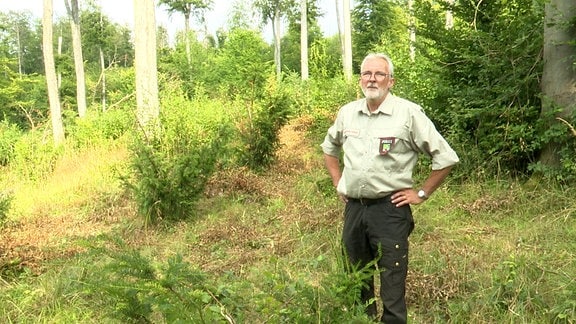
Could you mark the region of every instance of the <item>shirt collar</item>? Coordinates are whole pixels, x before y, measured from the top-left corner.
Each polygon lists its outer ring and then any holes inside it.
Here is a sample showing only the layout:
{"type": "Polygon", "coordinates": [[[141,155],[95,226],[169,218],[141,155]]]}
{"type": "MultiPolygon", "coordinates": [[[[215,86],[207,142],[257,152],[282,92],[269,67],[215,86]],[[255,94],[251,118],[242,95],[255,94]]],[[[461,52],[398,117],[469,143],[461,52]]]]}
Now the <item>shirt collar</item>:
{"type": "Polygon", "coordinates": [[[373,112],[374,113],[369,112],[365,97],[362,101],[359,109],[362,113],[369,115],[382,113],[388,115],[392,115],[393,110],[394,106],[393,103],[395,96],[391,93],[389,92],[386,97],[384,101],[380,104],[377,110],[373,112]]]}

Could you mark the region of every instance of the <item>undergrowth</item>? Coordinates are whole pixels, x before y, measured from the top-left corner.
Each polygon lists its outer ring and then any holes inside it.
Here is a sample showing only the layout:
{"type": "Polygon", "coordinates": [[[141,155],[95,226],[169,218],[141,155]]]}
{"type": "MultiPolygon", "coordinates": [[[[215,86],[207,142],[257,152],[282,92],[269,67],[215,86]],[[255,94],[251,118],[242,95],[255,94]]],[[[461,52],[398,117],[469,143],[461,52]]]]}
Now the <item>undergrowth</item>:
{"type": "MultiPolygon", "coordinates": [[[[304,158],[303,145],[286,146],[270,171],[257,173],[242,169],[217,171],[206,184],[207,188],[195,207],[198,218],[181,220],[162,226],[143,228],[132,209],[122,208],[126,201],[100,194],[100,198],[114,203],[93,205],[74,217],[92,226],[99,223],[113,223],[101,235],[81,237],[72,233],[56,234],[48,247],[37,247],[38,252],[50,249],[54,254],[37,269],[28,266],[33,259],[2,259],[0,266],[0,322],[101,323],[172,323],[182,321],[201,323],[370,323],[354,296],[367,272],[346,272],[339,242],[343,208],[329,185],[319,152],[316,160],[302,163],[296,171],[291,166],[297,158],[304,158]]],[[[575,265],[576,207],[573,193],[550,185],[531,186],[514,179],[460,183],[450,178],[425,204],[413,206],[416,227],[411,237],[411,254],[407,292],[410,321],[414,323],[572,323],[576,322],[575,265]]],[[[89,182],[73,187],[83,205],[87,202],[81,195],[92,192],[89,182]]],[[[3,235],[16,231],[17,226],[31,226],[23,222],[6,224],[3,235]]],[[[21,195],[14,195],[15,206],[20,206],[21,195]]],[[[309,144],[308,149],[316,153],[316,145],[309,144]]],[[[118,172],[109,167],[101,172],[118,172]]]]}

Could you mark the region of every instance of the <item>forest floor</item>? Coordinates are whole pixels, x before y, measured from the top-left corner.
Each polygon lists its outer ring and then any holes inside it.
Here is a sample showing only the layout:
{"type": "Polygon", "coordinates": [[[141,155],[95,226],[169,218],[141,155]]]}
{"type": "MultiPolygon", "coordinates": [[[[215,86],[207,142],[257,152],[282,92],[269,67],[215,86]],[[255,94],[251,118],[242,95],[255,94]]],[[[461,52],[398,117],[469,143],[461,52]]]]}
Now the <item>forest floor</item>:
{"type": "MultiPolygon", "coordinates": [[[[124,148],[115,148],[114,158],[89,152],[84,156],[73,156],[60,160],[51,176],[41,182],[18,187],[26,194],[14,194],[21,207],[18,217],[10,217],[0,229],[0,275],[28,271],[38,275],[43,272],[48,261],[59,258],[72,256],[85,250],[76,241],[120,230],[125,231],[127,222],[141,223],[136,214],[136,208],[125,192],[109,195],[101,191],[114,191],[118,192],[116,188],[95,190],[90,201],[76,193],[89,185],[87,175],[94,174],[103,168],[109,168],[127,158],[127,153],[124,148]],[[77,161],[85,161],[84,166],[77,161]]],[[[212,178],[206,190],[206,199],[240,192],[262,197],[285,197],[286,190],[294,187],[294,182],[299,175],[323,167],[321,155],[315,146],[306,136],[307,129],[310,125],[310,120],[299,118],[285,126],[280,133],[280,148],[277,154],[277,163],[264,175],[257,175],[246,169],[229,170],[219,173],[212,178]]],[[[217,240],[231,234],[230,229],[216,226],[205,231],[203,240],[217,240]]],[[[143,229],[130,232],[133,236],[129,239],[134,244],[144,241],[150,243],[149,233],[143,229]]],[[[280,237],[276,237],[276,249],[285,245],[280,237]]],[[[251,236],[249,232],[241,234],[245,240],[249,240],[251,236]]],[[[298,216],[299,212],[284,214],[298,216]]],[[[292,219],[282,219],[291,223],[292,219]]],[[[240,233],[233,235],[238,238],[240,233]]]]}

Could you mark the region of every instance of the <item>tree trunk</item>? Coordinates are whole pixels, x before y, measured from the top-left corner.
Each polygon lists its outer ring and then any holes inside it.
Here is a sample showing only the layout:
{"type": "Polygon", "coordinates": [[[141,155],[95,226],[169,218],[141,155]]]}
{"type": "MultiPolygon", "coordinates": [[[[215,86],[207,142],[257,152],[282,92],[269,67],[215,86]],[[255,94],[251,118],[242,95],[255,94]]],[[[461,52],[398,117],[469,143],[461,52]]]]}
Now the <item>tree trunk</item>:
{"type": "MultiPolygon", "coordinates": [[[[454,24],[454,21],[453,14],[452,10],[447,10],[445,14],[445,28],[448,29],[452,29],[454,24]]],[[[447,0],[447,3],[451,6],[453,6],[455,0],[447,0]]]]}
{"type": "Polygon", "coordinates": [[[81,38],[80,20],[79,15],[78,0],[65,0],[66,9],[70,18],[71,31],[72,37],[74,58],[76,78],[77,99],[78,113],[79,117],[85,117],[87,109],[86,98],[85,80],[82,47],[81,38]]]}
{"type": "Polygon", "coordinates": [[[99,48],[100,59],[101,75],[101,81],[102,85],[101,89],[101,93],[102,101],[101,99],[102,105],[102,110],[104,113],[107,109],[107,105],[106,94],[107,96],[106,89],[106,71],[104,55],[102,48],[99,48]]]}
{"type": "Polygon", "coordinates": [[[191,54],[190,33],[190,26],[189,28],[190,20],[190,13],[186,13],[184,14],[185,24],[185,37],[184,35],[185,46],[186,56],[188,65],[192,64],[191,63],[191,54]]]}
{"type": "MultiPolygon", "coordinates": [[[[576,105],[576,72],[573,67],[576,50],[570,43],[576,39],[576,27],[574,23],[576,16],[576,3],[572,0],[551,0],[545,7],[544,42],[544,67],[542,79],[542,89],[544,96],[542,107],[542,114],[547,115],[559,107],[562,111],[556,116],[562,118],[569,118],[574,112],[576,105]]],[[[560,167],[560,158],[558,154],[558,145],[550,142],[543,150],[540,157],[540,162],[545,165],[553,167],[560,167]]]]}
{"type": "Polygon", "coordinates": [[[156,42],[156,28],[154,0],[133,0],[135,17],[134,16],[135,26],[135,69],[137,109],[137,118],[140,126],[148,138],[153,137],[155,133],[159,120],[159,101],[158,94],[156,42]]]}
{"type": "Polygon", "coordinates": [[[308,37],[307,14],[307,0],[301,0],[301,40],[301,76],[302,80],[307,80],[309,76],[308,65],[308,37]]]}
{"type": "Polygon", "coordinates": [[[343,65],[343,70],[345,79],[349,81],[352,79],[353,70],[352,69],[352,51],[351,28],[351,19],[350,0],[343,0],[343,10],[344,40],[343,65]]]}
{"type": "Polygon", "coordinates": [[[408,5],[410,18],[409,27],[408,27],[410,43],[409,46],[409,55],[412,62],[416,61],[415,60],[416,52],[415,46],[416,42],[416,32],[415,19],[413,7],[413,0],[408,0],[408,5]]]}
{"type": "Polygon", "coordinates": [[[61,145],[65,139],[64,130],[61,112],[57,82],[52,39],[53,39],[52,23],[53,13],[53,5],[52,0],[43,0],[43,16],[42,20],[43,32],[43,53],[49,101],[54,143],[57,146],[61,145]]]}
{"type": "Polygon", "coordinates": [[[22,48],[20,36],[20,28],[18,23],[17,22],[15,27],[16,29],[17,53],[18,61],[19,76],[22,77],[23,73],[22,62],[22,48]]]}
{"type": "Polygon", "coordinates": [[[274,52],[274,58],[276,69],[276,73],[278,81],[282,80],[281,79],[281,41],[280,37],[281,23],[280,10],[276,7],[273,20],[272,21],[273,26],[274,45],[275,43],[274,52]]]}
{"type": "Polygon", "coordinates": [[[345,61],[344,56],[345,47],[344,46],[344,36],[342,30],[342,24],[340,12],[340,8],[339,1],[335,0],[335,5],[338,31],[338,36],[340,44],[340,46],[342,61],[343,62],[345,61]]]}

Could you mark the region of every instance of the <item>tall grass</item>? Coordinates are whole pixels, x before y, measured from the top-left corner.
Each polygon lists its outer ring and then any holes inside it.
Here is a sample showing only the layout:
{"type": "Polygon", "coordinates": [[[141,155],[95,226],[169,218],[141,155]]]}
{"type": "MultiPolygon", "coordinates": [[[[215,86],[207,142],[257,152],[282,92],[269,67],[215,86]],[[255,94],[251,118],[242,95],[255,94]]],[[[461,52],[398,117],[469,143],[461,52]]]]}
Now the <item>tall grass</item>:
{"type": "MultiPolygon", "coordinates": [[[[77,145],[57,157],[51,174],[34,182],[17,180],[18,169],[6,170],[1,184],[13,193],[10,206],[5,207],[8,220],[0,233],[0,322],[97,323],[191,321],[197,323],[370,323],[355,297],[363,276],[371,274],[346,272],[340,246],[343,206],[337,198],[324,169],[316,135],[308,136],[315,126],[307,114],[286,124],[279,138],[282,144],[275,161],[267,171],[255,172],[232,162],[214,171],[194,206],[195,217],[180,219],[165,226],[145,227],[132,201],[119,184],[119,175],[127,172],[130,158],[126,143],[120,136],[91,146],[77,145]]],[[[407,292],[410,321],[414,323],[574,323],[576,319],[576,239],[576,194],[551,185],[529,186],[515,179],[458,181],[452,178],[425,203],[413,208],[416,226],[411,238],[411,255],[407,292]]],[[[427,166],[424,160],[416,176],[423,179],[427,166]]]]}

